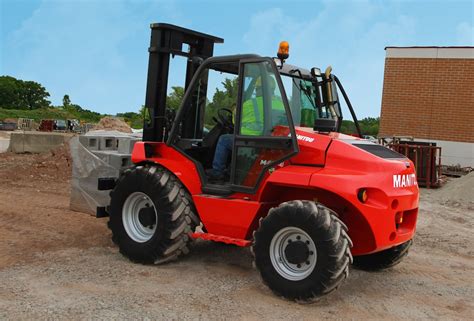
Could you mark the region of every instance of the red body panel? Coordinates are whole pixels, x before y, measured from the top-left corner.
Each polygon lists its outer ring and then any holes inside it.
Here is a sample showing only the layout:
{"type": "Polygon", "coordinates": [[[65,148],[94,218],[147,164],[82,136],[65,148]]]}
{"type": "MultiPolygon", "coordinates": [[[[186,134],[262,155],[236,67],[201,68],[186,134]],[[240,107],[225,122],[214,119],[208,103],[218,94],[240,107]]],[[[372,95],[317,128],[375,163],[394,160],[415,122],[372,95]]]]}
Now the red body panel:
{"type": "Polygon", "coordinates": [[[136,164],[144,162],[152,162],[160,164],[176,175],[186,187],[192,195],[202,193],[199,175],[196,167],[194,163],[182,154],[174,149],[169,147],[164,143],[155,143],[145,142],[153,147],[154,157],[148,159],[145,155],[144,142],[137,142],[134,146],[132,157],[132,162],[136,164]]]}
{"type": "Polygon", "coordinates": [[[238,199],[231,199],[219,197],[214,197],[207,195],[193,195],[193,200],[203,223],[208,233],[226,236],[233,238],[242,239],[246,238],[248,229],[263,203],[248,200],[238,199]]]}
{"type": "Polygon", "coordinates": [[[316,165],[324,166],[326,159],[326,151],[330,144],[332,140],[328,135],[318,135],[313,132],[311,128],[303,128],[297,127],[297,135],[300,151],[298,154],[291,158],[291,164],[298,164],[309,165],[318,166],[316,165]]]}
{"type": "Polygon", "coordinates": [[[155,150],[154,157],[149,159],[145,158],[144,143],[136,143],[131,161],[138,163],[149,161],[161,164],[176,175],[192,195],[197,211],[208,233],[234,239],[251,239],[252,231],[258,227],[258,219],[267,214],[269,208],[287,200],[298,199],[308,199],[320,202],[334,210],[348,227],[350,236],[354,244],[352,251],[354,255],[368,254],[386,249],[402,243],[412,238],[415,232],[418,209],[418,187],[415,180],[410,182],[409,186],[394,186],[394,175],[415,175],[414,165],[407,159],[383,159],[350,144],[361,139],[336,133],[328,135],[315,133],[311,129],[297,128],[298,140],[300,152],[289,160],[276,167],[271,174],[267,173],[255,194],[236,193],[227,197],[220,197],[202,194],[200,178],[195,164],[181,153],[162,143],[150,143],[155,150]],[[368,200],[363,204],[356,195],[360,189],[367,189],[368,200]],[[396,225],[395,214],[403,212],[403,223],[396,225]]]}
{"type": "Polygon", "coordinates": [[[354,241],[353,255],[364,254],[385,249],[406,242],[414,236],[418,204],[418,186],[416,185],[394,188],[393,175],[408,175],[415,174],[414,165],[409,161],[383,159],[362,150],[353,151],[354,147],[338,140],[334,140],[327,154],[326,166],[319,171],[312,174],[310,186],[317,187],[337,194],[354,206],[357,211],[352,211],[348,213],[340,213],[342,220],[349,226],[349,234],[354,241]],[[405,223],[397,228],[395,222],[395,212],[406,212],[405,223]],[[368,199],[365,204],[358,200],[357,193],[362,188],[367,189],[368,199]],[[360,221],[365,221],[369,228],[360,229],[356,228],[360,221]],[[369,242],[368,233],[372,233],[373,242],[369,242]],[[406,165],[407,161],[411,165],[408,169],[406,165]],[[351,164],[350,169],[346,164],[351,164]]]}
{"type": "Polygon", "coordinates": [[[200,238],[201,239],[207,240],[224,243],[229,244],[233,244],[238,246],[245,247],[250,246],[252,242],[248,240],[241,239],[237,239],[229,237],[218,235],[207,233],[192,233],[191,236],[192,238],[196,239],[200,238]]]}

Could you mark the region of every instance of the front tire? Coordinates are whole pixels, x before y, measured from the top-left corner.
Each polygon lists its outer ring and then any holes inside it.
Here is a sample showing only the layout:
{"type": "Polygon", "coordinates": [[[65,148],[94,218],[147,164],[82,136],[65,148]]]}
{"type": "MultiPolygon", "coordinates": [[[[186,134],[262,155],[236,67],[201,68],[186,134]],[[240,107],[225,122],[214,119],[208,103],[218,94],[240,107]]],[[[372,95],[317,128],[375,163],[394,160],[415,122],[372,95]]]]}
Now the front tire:
{"type": "Polygon", "coordinates": [[[179,180],[170,172],[161,166],[149,165],[144,165],[125,170],[120,177],[111,193],[110,227],[113,234],[112,238],[119,247],[121,253],[133,261],[146,264],[153,263],[157,264],[169,261],[189,252],[190,239],[189,233],[194,231],[199,222],[192,201],[191,197],[179,180]]]}
{"type": "Polygon", "coordinates": [[[347,233],[347,228],[336,216],[334,212],[320,204],[309,201],[290,201],[270,210],[268,215],[262,220],[259,228],[254,234],[254,242],[252,248],[255,265],[263,280],[273,292],[288,299],[300,301],[310,301],[335,290],[348,275],[352,257],[350,250],[352,243],[347,233]]]}
{"type": "Polygon", "coordinates": [[[379,252],[367,255],[358,256],[354,257],[354,266],[360,269],[370,271],[374,271],[386,269],[390,268],[398,264],[402,261],[404,257],[408,255],[408,251],[412,244],[412,240],[409,241],[389,249],[379,252]]]}

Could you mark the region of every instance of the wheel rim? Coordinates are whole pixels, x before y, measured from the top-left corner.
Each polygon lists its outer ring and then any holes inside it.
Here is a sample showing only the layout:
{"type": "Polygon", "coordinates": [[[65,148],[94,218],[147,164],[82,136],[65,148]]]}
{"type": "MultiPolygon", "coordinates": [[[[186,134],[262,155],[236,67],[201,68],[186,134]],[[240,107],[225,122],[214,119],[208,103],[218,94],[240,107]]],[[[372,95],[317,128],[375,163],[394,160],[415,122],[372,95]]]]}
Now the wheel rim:
{"type": "Polygon", "coordinates": [[[143,243],[151,239],[156,231],[158,220],[156,209],[152,200],[145,193],[139,192],[134,192],[127,197],[122,210],[122,217],[123,225],[129,237],[135,241],[141,243],[143,243]]]}
{"type": "Polygon", "coordinates": [[[296,227],[286,227],[277,232],[272,239],[270,246],[270,258],[273,266],[278,273],[279,274],[286,279],[293,281],[299,281],[309,276],[315,268],[317,259],[317,255],[315,243],[307,233],[301,229],[296,227]]]}

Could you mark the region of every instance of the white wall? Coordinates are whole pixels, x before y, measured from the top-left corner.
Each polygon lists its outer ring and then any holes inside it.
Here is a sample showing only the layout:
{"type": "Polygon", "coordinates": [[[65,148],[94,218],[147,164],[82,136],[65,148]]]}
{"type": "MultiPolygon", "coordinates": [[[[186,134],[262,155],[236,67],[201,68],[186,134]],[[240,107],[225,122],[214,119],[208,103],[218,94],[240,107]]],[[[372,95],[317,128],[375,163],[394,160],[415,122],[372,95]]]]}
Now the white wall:
{"type": "Polygon", "coordinates": [[[454,142],[448,141],[434,140],[416,139],[415,137],[415,141],[426,142],[435,142],[439,148],[441,146],[441,165],[455,165],[459,164],[463,167],[474,167],[474,143],[454,142]]]}
{"type": "Polygon", "coordinates": [[[386,57],[389,58],[433,58],[444,59],[474,59],[474,47],[386,47],[386,57]]]}

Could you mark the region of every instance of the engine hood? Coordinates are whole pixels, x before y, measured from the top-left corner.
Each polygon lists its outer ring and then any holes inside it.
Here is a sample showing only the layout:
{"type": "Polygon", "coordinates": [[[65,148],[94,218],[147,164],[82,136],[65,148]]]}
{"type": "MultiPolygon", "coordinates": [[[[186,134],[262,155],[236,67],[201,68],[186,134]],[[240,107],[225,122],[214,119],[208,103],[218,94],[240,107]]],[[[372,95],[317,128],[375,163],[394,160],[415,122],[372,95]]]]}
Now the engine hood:
{"type": "Polygon", "coordinates": [[[407,161],[406,157],[388,148],[361,138],[334,132],[327,134],[321,134],[312,130],[312,128],[300,127],[296,127],[297,140],[300,152],[290,160],[292,164],[316,166],[324,166],[326,163],[326,158],[330,148],[333,155],[338,154],[338,150],[344,153],[350,151],[350,155],[356,158],[366,159],[367,161],[384,159],[401,160],[407,161]],[[339,147],[345,146],[344,149],[339,147]]]}

